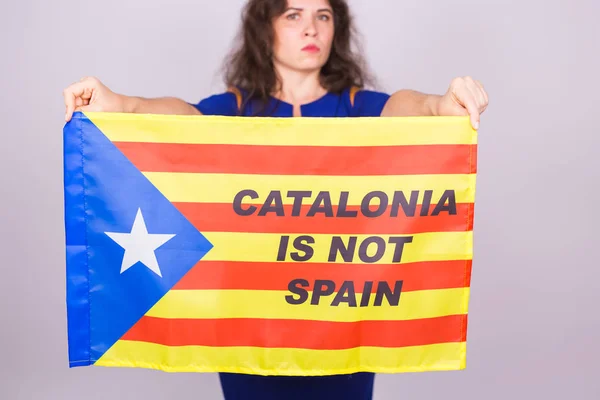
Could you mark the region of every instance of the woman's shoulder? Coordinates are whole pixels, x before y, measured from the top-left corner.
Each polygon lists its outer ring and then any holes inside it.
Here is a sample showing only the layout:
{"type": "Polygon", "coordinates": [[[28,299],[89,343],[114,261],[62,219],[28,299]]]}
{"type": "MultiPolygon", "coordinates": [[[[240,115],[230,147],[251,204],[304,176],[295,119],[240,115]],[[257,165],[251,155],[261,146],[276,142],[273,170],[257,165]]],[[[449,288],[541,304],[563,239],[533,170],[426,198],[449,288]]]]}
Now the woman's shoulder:
{"type": "Polygon", "coordinates": [[[361,88],[355,86],[345,89],[343,94],[349,103],[353,115],[366,117],[371,116],[380,116],[382,110],[390,97],[388,93],[371,89],[361,88]]]}
{"type": "Polygon", "coordinates": [[[198,109],[203,115],[237,116],[241,95],[241,93],[234,88],[230,88],[227,90],[220,93],[213,94],[201,100],[197,103],[192,105],[198,109]]]}

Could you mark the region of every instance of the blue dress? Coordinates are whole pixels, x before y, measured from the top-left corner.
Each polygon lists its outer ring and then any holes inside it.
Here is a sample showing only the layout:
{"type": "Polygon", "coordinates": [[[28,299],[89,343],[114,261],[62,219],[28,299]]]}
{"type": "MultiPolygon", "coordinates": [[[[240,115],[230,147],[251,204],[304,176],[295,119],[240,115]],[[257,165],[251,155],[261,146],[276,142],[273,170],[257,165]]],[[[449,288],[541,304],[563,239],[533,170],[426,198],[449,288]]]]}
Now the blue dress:
{"type": "MultiPolygon", "coordinates": [[[[372,400],[374,373],[360,373],[345,375],[306,377],[266,376],[226,373],[220,373],[219,376],[225,400],[329,400],[333,399],[348,400],[372,400]]],[[[352,103],[350,99],[350,90],[348,89],[340,94],[328,93],[315,101],[301,106],[301,115],[307,117],[379,117],[390,95],[384,93],[364,90],[357,92],[352,103]]],[[[293,117],[293,105],[272,98],[265,111],[255,103],[249,102],[238,115],[238,101],[235,93],[227,92],[210,96],[194,105],[203,115],[242,116],[251,116],[260,111],[259,115],[267,115],[273,117],[293,117]]]]}
{"type": "MultiPolygon", "coordinates": [[[[340,94],[329,93],[311,103],[301,106],[301,115],[307,117],[361,117],[380,116],[382,110],[390,96],[384,93],[364,90],[357,91],[352,105],[350,98],[350,90],[347,89],[340,94]]],[[[238,115],[238,108],[236,95],[230,91],[225,93],[215,94],[194,105],[203,115],[215,115],[234,116],[238,115]]],[[[293,106],[285,102],[272,98],[265,111],[255,102],[249,102],[241,112],[241,116],[252,116],[258,111],[260,115],[275,117],[293,117],[293,106]]],[[[241,92],[242,96],[246,93],[241,92]]]]}

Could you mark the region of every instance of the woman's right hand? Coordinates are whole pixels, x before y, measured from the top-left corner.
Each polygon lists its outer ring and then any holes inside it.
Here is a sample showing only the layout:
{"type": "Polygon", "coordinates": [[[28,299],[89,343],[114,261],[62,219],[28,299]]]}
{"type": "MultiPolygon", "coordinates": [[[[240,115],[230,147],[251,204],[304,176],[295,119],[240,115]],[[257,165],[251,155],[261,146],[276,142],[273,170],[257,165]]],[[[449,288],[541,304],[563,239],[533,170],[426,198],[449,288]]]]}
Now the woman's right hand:
{"type": "Polygon", "coordinates": [[[125,112],[126,96],[120,95],[112,91],[96,78],[92,77],[86,77],[67,87],[63,92],[66,109],[65,119],[68,123],[72,117],[74,111],[89,111],[112,112],[125,112]]]}

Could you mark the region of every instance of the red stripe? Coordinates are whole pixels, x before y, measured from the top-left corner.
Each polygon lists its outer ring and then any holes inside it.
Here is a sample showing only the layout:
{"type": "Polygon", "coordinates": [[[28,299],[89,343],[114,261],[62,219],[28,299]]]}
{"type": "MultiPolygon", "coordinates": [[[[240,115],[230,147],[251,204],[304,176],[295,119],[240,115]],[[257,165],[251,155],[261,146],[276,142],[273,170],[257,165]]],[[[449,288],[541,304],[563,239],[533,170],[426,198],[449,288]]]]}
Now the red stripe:
{"type": "MultiPolygon", "coordinates": [[[[359,210],[358,206],[346,207],[347,211],[358,211],[357,216],[349,218],[337,217],[338,207],[333,207],[333,217],[327,217],[321,212],[312,217],[305,217],[311,206],[303,206],[299,216],[292,216],[292,205],[286,205],[283,210],[284,216],[277,216],[273,211],[264,216],[257,216],[262,205],[257,205],[257,210],[252,216],[241,216],[236,214],[231,204],[223,203],[173,203],[184,216],[201,232],[251,232],[274,233],[286,232],[292,234],[296,233],[329,234],[349,234],[353,233],[368,234],[407,234],[429,232],[458,231],[473,230],[473,221],[469,216],[473,214],[474,203],[457,204],[457,215],[451,215],[446,211],[442,211],[439,215],[420,217],[421,206],[416,206],[415,217],[407,217],[400,208],[397,217],[390,217],[391,206],[382,216],[374,218],[365,217],[359,210]]],[[[435,204],[429,208],[429,215],[434,210],[435,204]]],[[[249,207],[244,203],[244,208],[249,207]]]]}
{"type": "Polygon", "coordinates": [[[331,264],[309,263],[260,263],[240,262],[200,261],[174,286],[173,290],[229,289],[252,290],[288,290],[289,283],[295,279],[307,279],[313,286],[316,279],[333,280],[338,288],[350,277],[357,293],[361,293],[366,281],[375,282],[386,281],[391,289],[397,281],[403,281],[402,292],[410,291],[470,287],[472,263],[471,259],[463,261],[444,261],[398,264],[331,264]]]}
{"type": "Polygon", "coordinates": [[[390,175],[413,174],[463,174],[476,172],[476,145],[432,145],[361,147],[317,147],[232,145],[178,144],[113,142],[134,164],[140,170],[146,172],[178,172],[295,175],[390,175]]]}
{"type": "Polygon", "coordinates": [[[229,346],[245,346],[269,348],[297,348],[327,350],[348,349],[360,346],[393,347],[417,346],[441,343],[466,341],[467,315],[457,315],[437,318],[399,321],[379,321],[339,322],[295,320],[247,319],[164,319],[145,316],[127,333],[123,336],[122,340],[149,342],[169,346],[183,346],[192,345],[218,347],[229,346]]]}

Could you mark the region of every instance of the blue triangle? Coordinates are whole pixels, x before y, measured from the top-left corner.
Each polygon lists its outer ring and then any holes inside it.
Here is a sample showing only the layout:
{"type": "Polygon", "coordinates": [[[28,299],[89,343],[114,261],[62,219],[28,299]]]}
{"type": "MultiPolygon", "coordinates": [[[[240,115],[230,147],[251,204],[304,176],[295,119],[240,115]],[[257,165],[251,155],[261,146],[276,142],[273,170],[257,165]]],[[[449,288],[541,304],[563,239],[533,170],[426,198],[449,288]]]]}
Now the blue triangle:
{"type": "MultiPolygon", "coordinates": [[[[212,245],[114,145],[86,116],[77,115],[71,126],[65,128],[65,172],[81,178],[84,196],[71,201],[70,207],[66,207],[66,221],[74,218],[69,212],[80,215],[82,209],[85,214],[85,238],[71,237],[71,242],[87,243],[87,268],[73,265],[67,270],[80,275],[87,271],[88,276],[72,276],[67,278],[87,280],[89,291],[89,350],[90,364],[97,360],[153,306],[211,249],[212,245]],[[149,233],[176,235],[155,251],[162,278],[140,262],[121,273],[121,266],[125,250],[108,236],[106,232],[130,233],[138,208],[142,213],[149,233]]],[[[73,321],[69,330],[76,329],[78,321],[73,321]]],[[[65,182],[73,182],[67,175],[65,182]]],[[[72,261],[81,263],[81,257],[72,261]]],[[[77,295],[82,296],[84,292],[80,290],[77,295]]],[[[80,229],[77,234],[84,234],[80,229]]]]}

